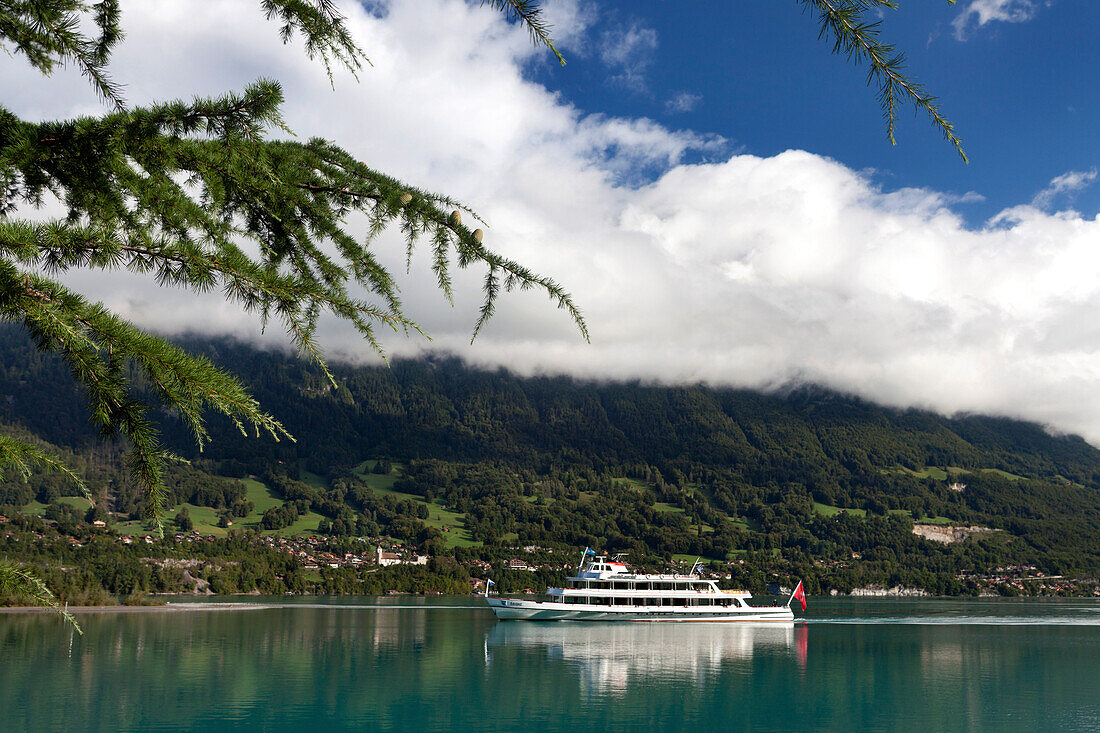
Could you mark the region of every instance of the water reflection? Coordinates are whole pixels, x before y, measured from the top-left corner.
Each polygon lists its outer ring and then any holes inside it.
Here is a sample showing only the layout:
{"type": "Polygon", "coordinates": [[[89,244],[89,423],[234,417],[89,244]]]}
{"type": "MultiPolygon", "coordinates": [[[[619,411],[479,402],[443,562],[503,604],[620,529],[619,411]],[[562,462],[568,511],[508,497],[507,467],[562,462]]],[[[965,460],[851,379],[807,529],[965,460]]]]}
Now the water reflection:
{"type": "Polygon", "coordinates": [[[486,641],[486,663],[492,665],[493,650],[505,647],[543,651],[551,662],[563,662],[577,666],[582,689],[590,692],[611,693],[624,690],[631,684],[673,678],[703,681],[726,665],[746,661],[759,654],[795,654],[801,665],[805,663],[807,629],[803,624],[796,630],[794,623],[646,623],[502,622],[491,628],[486,641]]]}
{"type": "Polygon", "coordinates": [[[100,614],[83,617],[85,636],[76,636],[50,616],[0,615],[0,731],[231,731],[459,731],[492,729],[504,733],[584,733],[588,731],[781,730],[800,720],[815,731],[917,733],[960,730],[1100,731],[1100,625],[1061,621],[1095,614],[1100,604],[928,602],[865,604],[860,601],[818,601],[813,622],[777,625],[562,623],[499,622],[483,607],[448,605],[447,601],[389,603],[387,599],[342,599],[326,605],[315,600],[250,610],[100,614]],[[1020,618],[1018,623],[976,623],[976,619],[1020,618]]]}

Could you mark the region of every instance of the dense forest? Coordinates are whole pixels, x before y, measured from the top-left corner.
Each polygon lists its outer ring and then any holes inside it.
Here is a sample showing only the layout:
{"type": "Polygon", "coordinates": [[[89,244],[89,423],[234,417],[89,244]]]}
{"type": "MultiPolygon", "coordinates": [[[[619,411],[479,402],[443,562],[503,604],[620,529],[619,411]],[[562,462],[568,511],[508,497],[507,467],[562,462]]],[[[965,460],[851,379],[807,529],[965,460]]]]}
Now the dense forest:
{"type": "MultiPolygon", "coordinates": [[[[1007,566],[1026,566],[1041,574],[1094,579],[1100,570],[1100,452],[1076,436],[1053,436],[1034,424],[986,416],[945,417],[918,410],[892,410],[810,385],[773,393],[721,388],[582,381],[563,377],[520,377],[503,370],[478,370],[447,357],[396,361],[386,368],[333,364],[334,387],[317,368],[286,354],[225,339],[184,338],[180,343],[238,374],[264,406],[286,425],[295,442],[245,436],[217,416],[210,416],[213,441],[199,454],[181,423],[163,410],[155,414],[171,447],[190,462],[172,466],[167,485],[179,529],[196,522],[221,536],[306,531],[329,538],[386,538],[455,562],[502,561],[522,546],[561,550],[586,546],[629,553],[636,563],[655,566],[701,555],[737,584],[756,587],[801,576],[812,591],[846,590],[871,584],[913,586],[944,594],[976,592],[974,578],[1007,566]],[[950,544],[935,543],[913,533],[913,523],[991,529],[950,544]]],[[[99,517],[125,532],[141,526],[141,498],[125,479],[120,445],[99,440],[88,426],[82,396],[58,359],[38,351],[17,328],[0,328],[0,422],[59,452],[105,501],[83,514],[65,499],[76,491],[59,475],[39,471],[25,481],[9,473],[0,486],[0,503],[9,514],[34,513],[66,530],[99,517]]],[[[329,576],[318,588],[353,591],[366,589],[363,573],[329,576]]],[[[532,584],[532,578],[497,571],[506,586],[532,584]]],[[[158,589],[153,577],[135,590],[158,589]]]]}

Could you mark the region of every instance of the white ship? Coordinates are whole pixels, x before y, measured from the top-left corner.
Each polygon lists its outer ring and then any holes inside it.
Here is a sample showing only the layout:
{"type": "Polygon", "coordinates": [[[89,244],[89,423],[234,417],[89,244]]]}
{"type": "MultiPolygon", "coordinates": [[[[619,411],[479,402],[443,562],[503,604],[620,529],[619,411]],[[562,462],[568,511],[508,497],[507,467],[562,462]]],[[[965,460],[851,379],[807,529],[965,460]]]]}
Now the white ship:
{"type": "Polygon", "coordinates": [[[614,621],[718,621],[792,622],[795,617],[790,605],[797,597],[805,611],[805,596],[800,582],[785,606],[755,606],[750,604],[751,595],[748,591],[719,589],[714,581],[701,578],[695,571],[697,563],[687,575],[651,574],[635,574],[617,557],[611,560],[586,548],[576,576],[567,578],[567,588],[548,588],[543,600],[516,599],[490,595],[491,580],[486,583],[486,602],[499,619],[614,621]]]}

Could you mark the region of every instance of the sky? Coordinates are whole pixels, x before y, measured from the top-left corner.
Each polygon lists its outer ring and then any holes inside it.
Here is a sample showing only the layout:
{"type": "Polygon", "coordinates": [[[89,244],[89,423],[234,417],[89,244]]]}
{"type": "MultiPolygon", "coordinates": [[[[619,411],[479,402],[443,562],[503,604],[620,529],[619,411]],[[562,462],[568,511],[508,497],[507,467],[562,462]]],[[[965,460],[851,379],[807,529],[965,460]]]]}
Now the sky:
{"type": "MultiPolygon", "coordinates": [[[[507,367],[521,373],[774,389],[796,383],[818,383],[891,406],[1004,415],[1038,421],[1056,432],[1076,432],[1100,446],[1100,140],[1100,109],[1093,69],[1100,68],[1100,3],[1077,0],[901,0],[901,10],[884,14],[883,35],[907,53],[910,72],[939,98],[945,115],[956,125],[971,162],[964,163],[925,118],[903,108],[895,146],[886,141],[880,110],[861,69],[831,53],[796,0],[751,3],[559,1],[545,3],[567,65],[563,68],[493,10],[461,0],[389,0],[343,5],[351,29],[372,61],[357,81],[339,70],[331,87],[321,65],[279,42],[276,28],[250,0],[123,1],[124,40],[111,66],[131,104],[237,90],[262,75],[283,82],[286,121],[298,135],[332,138],[378,170],[465,201],[486,219],[486,244],[567,286],[585,313],[593,339],[586,344],[566,316],[537,293],[509,294],[473,345],[481,271],[463,272],[453,308],[435,289],[426,259],[415,258],[406,277],[400,236],[385,232],[374,246],[399,274],[405,306],[433,339],[387,338],[390,356],[447,350],[476,365],[507,367]]],[[[67,282],[142,325],[168,332],[197,331],[259,339],[257,323],[216,297],[169,291],[125,273],[72,273],[67,282]]],[[[75,69],[42,79],[17,57],[0,57],[0,97],[6,107],[29,120],[68,117],[105,110],[75,69]]],[[[335,358],[369,362],[378,358],[339,321],[324,322],[322,343],[335,358]]]]}

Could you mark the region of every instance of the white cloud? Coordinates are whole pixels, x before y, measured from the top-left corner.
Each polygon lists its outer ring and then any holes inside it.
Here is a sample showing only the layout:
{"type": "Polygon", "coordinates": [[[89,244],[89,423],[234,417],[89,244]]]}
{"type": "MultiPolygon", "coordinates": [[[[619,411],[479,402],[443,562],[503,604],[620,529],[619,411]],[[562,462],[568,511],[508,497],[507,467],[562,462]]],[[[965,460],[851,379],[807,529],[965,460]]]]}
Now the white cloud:
{"type": "MultiPolygon", "coordinates": [[[[953,209],[960,199],[927,189],[882,190],[871,177],[827,158],[797,150],[769,157],[722,154],[720,138],[665,128],[651,121],[584,115],[524,76],[523,69],[537,55],[520,29],[508,26],[492,11],[455,0],[394,1],[383,19],[349,5],[350,23],[374,62],[357,83],[340,73],[334,93],[318,65],[279,45],[274,26],[260,21],[251,4],[232,1],[166,0],[124,5],[127,37],[113,68],[134,101],[237,89],[263,73],[285,82],[287,122],[300,134],[334,138],[374,166],[418,185],[447,192],[471,204],[488,219],[486,244],[568,285],[587,314],[594,343],[583,344],[565,316],[536,293],[509,294],[477,344],[467,344],[478,304],[480,272],[459,274],[456,308],[447,308],[422,260],[401,281],[406,306],[434,337],[430,347],[451,350],[474,363],[509,366],[523,373],[562,372],[597,378],[636,378],[766,387],[800,379],[817,382],[889,404],[996,413],[1031,419],[1100,440],[1100,219],[1028,205],[1006,210],[980,229],[970,229],[953,209]],[[688,154],[702,147],[717,163],[685,164],[688,154]]],[[[155,327],[255,334],[256,324],[216,297],[162,290],[131,275],[73,274],[71,282],[137,321],[155,327]]],[[[75,71],[44,82],[15,59],[1,59],[0,94],[9,109],[35,116],[68,116],[96,103],[75,71]]],[[[322,334],[333,354],[370,360],[369,350],[339,323],[327,322],[322,334]]],[[[379,240],[378,253],[403,273],[400,236],[379,240]]],[[[391,353],[416,353],[430,344],[397,336],[387,341],[391,353]]]]}
{"type": "Polygon", "coordinates": [[[1029,21],[1038,13],[1040,6],[1039,0],[971,0],[967,6],[961,10],[952,23],[957,40],[966,40],[973,28],[984,26],[991,22],[1019,23],[1029,21]]]}
{"type": "Polygon", "coordinates": [[[703,99],[702,95],[690,93],[685,91],[675,95],[666,102],[665,106],[667,111],[673,113],[684,113],[696,110],[703,99]]]}
{"type": "Polygon", "coordinates": [[[654,29],[646,27],[635,20],[628,25],[621,25],[601,33],[599,45],[600,58],[607,66],[612,73],[610,81],[637,92],[647,91],[646,73],[658,46],[658,34],[654,29]]]}
{"type": "Polygon", "coordinates": [[[1092,184],[1096,180],[1098,173],[1096,168],[1085,171],[1069,171],[1051,180],[1050,184],[1033,198],[1032,205],[1042,209],[1050,209],[1059,196],[1076,192],[1092,184]]]}

